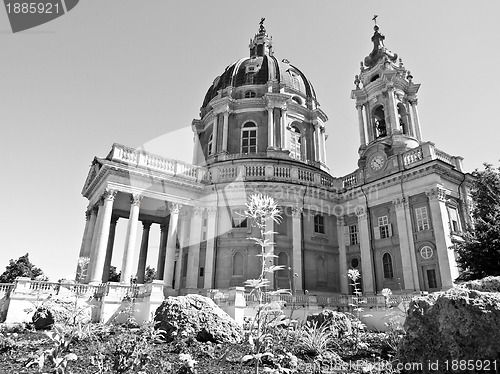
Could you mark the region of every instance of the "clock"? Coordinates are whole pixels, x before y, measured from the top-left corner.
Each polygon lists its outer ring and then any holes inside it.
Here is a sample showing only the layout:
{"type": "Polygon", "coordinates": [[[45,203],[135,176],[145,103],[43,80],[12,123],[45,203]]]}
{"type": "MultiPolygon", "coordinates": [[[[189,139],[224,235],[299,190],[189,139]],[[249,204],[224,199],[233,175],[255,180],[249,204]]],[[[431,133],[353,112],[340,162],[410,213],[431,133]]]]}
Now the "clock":
{"type": "Polygon", "coordinates": [[[370,160],[369,165],[372,170],[372,171],[377,172],[383,169],[385,165],[386,161],[386,157],[384,155],[380,154],[375,154],[370,160]]]}

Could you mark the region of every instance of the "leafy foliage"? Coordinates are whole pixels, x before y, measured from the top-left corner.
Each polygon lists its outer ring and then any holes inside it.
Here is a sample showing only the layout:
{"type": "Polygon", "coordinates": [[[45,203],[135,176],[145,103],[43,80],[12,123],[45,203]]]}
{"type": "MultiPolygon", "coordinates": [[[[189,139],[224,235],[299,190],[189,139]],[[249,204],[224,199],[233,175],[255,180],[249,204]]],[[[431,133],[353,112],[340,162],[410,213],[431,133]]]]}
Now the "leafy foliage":
{"type": "Polygon", "coordinates": [[[495,168],[489,164],[484,164],[486,170],[480,171],[476,169],[472,174],[475,179],[472,187],[471,194],[474,204],[474,208],[472,213],[473,219],[473,227],[468,227],[463,237],[464,241],[454,245],[458,255],[457,261],[461,269],[461,274],[457,280],[470,280],[479,279],[489,276],[500,276],[500,168],[495,168]]]}
{"type": "Polygon", "coordinates": [[[44,275],[42,270],[31,263],[29,259],[29,255],[28,253],[25,255],[20,257],[16,260],[11,259],[5,271],[0,276],[0,283],[10,283],[14,282],[17,277],[28,277],[33,280],[48,280],[48,278],[44,275]]]}
{"type": "Polygon", "coordinates": [[[121,272],[118,272],[117,274],[117,268],[114,266],[110,266],[109,269],[109,274],[108,281],[111,282],[120,282],[121,272]]]}

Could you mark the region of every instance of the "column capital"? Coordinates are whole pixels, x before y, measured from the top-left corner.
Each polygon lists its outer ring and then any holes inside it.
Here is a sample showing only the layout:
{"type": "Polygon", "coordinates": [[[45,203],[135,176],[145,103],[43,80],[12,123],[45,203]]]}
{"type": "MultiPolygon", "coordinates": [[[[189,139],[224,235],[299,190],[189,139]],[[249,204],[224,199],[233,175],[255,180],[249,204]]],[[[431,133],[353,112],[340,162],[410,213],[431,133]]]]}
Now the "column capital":
{"type": "Polygon", "coordinates": [[[210,216],[214,216],[217,212],[217,207],[213,206],[214,207],[206,207],[207,214],[210,216]]]}
{"type": "Polygon", "coordinates": [[[131,201],[131,205],[136,206],[140,206],[140,204],[143,198],[143,196],[139,194],[131,194],[130,201],[131,201]]]}
{"type": "Polygon", "coordinates": [[[204,211],[205,211],[205,207],[199,206],[195,206],[194,205],[193,210],[194,215],[199,215],[199,216],[203,215],[204,211]]]}
{"type": "Polygon", "coordinates": [[[392,204],[394,205],[396,210],[400,210],[405,208],[404,207],[409,205],[409,200],[404,197],[399,197],[397,198],[392,200],[392,204]]]}
{"type": "Polygon", "coordinates": [[[435,187],[425,192],[430,201],[436,200],[440,201],[445,202],[447,197],[447,192],[444,188],[440,187],[435,187]]]}
{"type": "Polygon", "coordinates": [[[356,207],[355,213],[358,219],[366,219],[367,217],[367,211],[365,206],[360,206],[356,207]]]}
{"type": "Polygon", "coordinates": [[[91,210],[91,214],[96,215],[97,215],[100,203],[100,200],[98,200],[94,206],[92,206],[91,210]]]}
{"type": "Polygon", "coordinates": [[[408,99],[409,104],[412,106],[414,106],[418,104],[418,99],[416,98],[412,99],[408,99]]]}
{"type": "Polygon", "coordinates": [[[92,212],[93,208],[90,208],[86,210],[85,213],[85,217],[86,221],[89,221],[92,214],[92,212]]]}
{"type": "Polygon", "coordinates": [[[116,190],[109,189],[105,190],[101,196],[101,200],[102,199],[105,201],[114,201],[115,198],[118,192],[117,190],[116,190]]]}
{"type": "Polygon", "coordinates": [[[303,207],[301,206],[296,206],[292,207],[292,216],[297,218],[300,217],[303,211],[303,207]]]}
{"type": "Polygon", "coordinates": [[[362,109],[364,105],[362,104],[356,104],[355,107],[358,111],[362,109]]]}
{"type": "Polygon", "coordinates": [[[179,214],[180,211],[183,205],[179,203],[176,203],[168,202],[168,209],[169,209],[171,214],[179,214]]]}
{"type": "Polygon", "coordinates": [[[153,222],[152,221],[144,220],[142,222],[143,226],[143,230],[148,230],[150,229],[153,222]]]}

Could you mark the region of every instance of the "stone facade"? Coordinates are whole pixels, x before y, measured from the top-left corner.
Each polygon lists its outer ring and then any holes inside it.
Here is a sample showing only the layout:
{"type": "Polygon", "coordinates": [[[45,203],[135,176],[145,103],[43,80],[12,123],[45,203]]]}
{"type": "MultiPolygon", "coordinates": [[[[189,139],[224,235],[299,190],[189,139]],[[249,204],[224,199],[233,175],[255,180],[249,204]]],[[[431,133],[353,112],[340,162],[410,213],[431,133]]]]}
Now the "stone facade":
{"type": "Polygon", "coordinates": [[[340,177],[332,176],[326,163],[325,126],[328,117],[320,110],[312,84],[298,68],[274,55],[271,40],[262,24],[250,45],[250,55],[228,66],[208,90],[198,119],[191,122],[195,138],[193,165],[116,144],[105,158],[95,157],[82,192],[89,202],[80,257],[89,257],[90,261],[84,282],[94,284],[106,283],[113,252],[116,220],[127,219],[127,234],[121,270],[121,284],[129,284],[131,277],[143,282],[151,224],[162,226],[158,259],[158,280],[163,282],[166,295],[193,293],[243,286],[245,280],[257,277],[259,272],[257,250],[247,238],[258,234],[240,215],[250,194],[261,193],[274,197],[282,208],[283,222],[268,227],[275,231],[273,249],[277,263],[287,268],[277,273],[272,281],[274,288],[291,288],[297,295],[307,290],[310,294],[325,296],[351,293],[346,274],[349,268],[358,268],[362,275],[362,288],[365,295],[378,294],[385,287],[396,292],[435,291],[451,288],[458,273],[452,245],[469,219],[468,201],[469,175],[462,170],[461,158],[449,155],[422,139],[417,107],[417,94],[419,86],[394,53],[385,48],[378,26],[372,38],[374,47],[355,79],[352,95],[358,112],[360,140],[358,168],[351,174],[340,177]],[[139,222],[143,225],[139,255],[135,254],[139,222]]]}

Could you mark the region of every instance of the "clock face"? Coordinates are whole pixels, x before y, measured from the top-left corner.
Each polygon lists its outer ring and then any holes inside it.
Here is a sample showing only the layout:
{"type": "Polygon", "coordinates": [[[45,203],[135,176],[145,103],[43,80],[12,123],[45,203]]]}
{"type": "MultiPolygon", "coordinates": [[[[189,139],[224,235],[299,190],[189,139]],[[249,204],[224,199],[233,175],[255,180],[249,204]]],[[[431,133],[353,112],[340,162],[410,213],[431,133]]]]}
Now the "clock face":
{"type": "Polygon", "coordinates": [[[370,166],[373,171],[379,171],[384,167],[385,163],[385,158],[381,155],[377,155],[373,157],[370,162],[370,166]]]}

